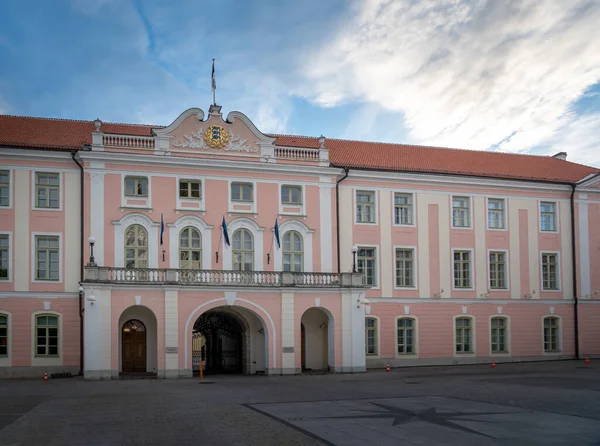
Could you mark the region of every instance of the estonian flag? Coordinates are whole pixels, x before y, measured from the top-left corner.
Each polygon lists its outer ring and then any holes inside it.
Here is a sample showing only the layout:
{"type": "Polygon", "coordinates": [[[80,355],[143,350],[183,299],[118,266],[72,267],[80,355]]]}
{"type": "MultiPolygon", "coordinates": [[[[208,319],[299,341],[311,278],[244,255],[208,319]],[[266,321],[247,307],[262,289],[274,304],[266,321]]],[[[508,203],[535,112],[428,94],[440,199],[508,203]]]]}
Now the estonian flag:
{"type": "Polygon", "coordinates": [[[214,60],[216,59],[213,59],[212,66],[211,85],[211,87],[213,91],[216,90],[216,80],[215,73],[214,60]]]}
{"type": "Polygon", "coordinates": [[[161,213],[160,233],[160,244],[162,247],[163,243],[164,227],[164,225],[163,214],[161,213]]]}
{"type": "Polygon", "coordinates": [[[275,233],[275,237],[277,242],[278,248],[281,248],[280,240],[280,236],[278,222],[277,218],[276,218],[274,230],[275,233]]]}
{"type": "Polygon", "coordinates": [[[226,223],[224,216],[223,215],[222,223],[223,233],[225,241],[228,246],[230,246],[230,242],[228,234],[228,231],[226,223]]]}

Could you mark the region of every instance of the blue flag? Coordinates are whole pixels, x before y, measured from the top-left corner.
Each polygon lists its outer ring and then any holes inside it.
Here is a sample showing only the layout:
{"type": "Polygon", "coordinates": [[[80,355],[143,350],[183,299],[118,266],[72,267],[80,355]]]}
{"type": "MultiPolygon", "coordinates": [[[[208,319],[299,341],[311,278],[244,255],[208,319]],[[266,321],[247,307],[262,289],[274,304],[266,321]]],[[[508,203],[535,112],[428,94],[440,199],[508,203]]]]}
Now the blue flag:
{"type": "Polygon", "coordinates": [[[230,246],[230,242],[229,238],[228,231],[226,223],[224,216],[223,215],[222,223],[223,233],[225,241],[228,246],[230,246]]]}
{"type": "Polygon", "coordinates": [[[277,218],[276,218],[274,231],[278,247],[281,248],[280,240],[280,236],[278,222],[277,218]]]}
{"type": "Polygon", "coordinates": [[[163,243],[164,227],[164,225],[163,214],[161,213],[160,233],[160,244],[162,247],[163,243]]]}

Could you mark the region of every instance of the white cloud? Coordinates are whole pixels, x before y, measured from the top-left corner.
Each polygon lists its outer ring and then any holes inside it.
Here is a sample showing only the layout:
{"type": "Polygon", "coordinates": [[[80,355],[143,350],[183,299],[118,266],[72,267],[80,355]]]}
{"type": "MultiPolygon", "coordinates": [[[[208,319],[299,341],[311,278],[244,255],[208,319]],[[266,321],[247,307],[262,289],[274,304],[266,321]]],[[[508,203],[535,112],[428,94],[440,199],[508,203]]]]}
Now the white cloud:
{"type": "Polygon", "coordinates": [[[575,154],[568,159],[600,165],[600,150],[588,152],[593,145],[593,129],[598,116],[584,118],[570,112],[570,105],[600,78],[600,4],[592,0],[548,1],[527,0],[506,2],[492,0],[468,1],[457,0],[399,1],[370,0],[364,4],[353,22],[344,27],[330,44],[315,50],[305,66],[306,81],[296,92],[324,107],[358,101],[372,103],[389,111],[402,112],[412,141],[418,143],[483,150],[495,147],[505,151],[526,151],[545,142],[569,144],[560,149],[575,154]],[[584,143],[575,134],[584,135],[588,140],[584,143]]]}

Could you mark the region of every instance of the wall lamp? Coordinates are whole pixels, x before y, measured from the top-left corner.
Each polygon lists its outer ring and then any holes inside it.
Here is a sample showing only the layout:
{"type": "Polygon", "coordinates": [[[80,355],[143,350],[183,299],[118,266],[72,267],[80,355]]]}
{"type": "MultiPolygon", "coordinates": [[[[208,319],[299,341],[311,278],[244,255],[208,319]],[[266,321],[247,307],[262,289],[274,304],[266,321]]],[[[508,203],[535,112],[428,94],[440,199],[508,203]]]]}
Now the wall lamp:
{"type": "Polygon", "coordinates": [[[353,265],[352,272],[354,273],[358,272],[356,270],[356,257],[358,250],[358,246],[354,245],[352,248],[353,258],[353,265]]]}
{"type": "Polygon", "coordinates": [[[96,241],[94,237],[90,236],[88,240],[88,242],[90,246],[90,256],[88,266],[92,267],[96,267],[97,265],[95,261],[94,254],[94,246],[96,241]]]}

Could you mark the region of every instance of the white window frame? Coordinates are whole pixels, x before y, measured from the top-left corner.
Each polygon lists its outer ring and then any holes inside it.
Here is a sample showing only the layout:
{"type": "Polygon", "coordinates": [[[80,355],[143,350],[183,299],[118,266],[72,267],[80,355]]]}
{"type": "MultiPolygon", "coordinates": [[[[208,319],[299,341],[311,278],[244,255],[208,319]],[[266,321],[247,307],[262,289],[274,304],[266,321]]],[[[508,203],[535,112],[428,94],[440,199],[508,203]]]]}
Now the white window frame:
{"type": "MultiPolygon", "coordinates": [[[[217,266],[217,269],[227,270],[231,271],[233,267],[233,235],[237,229],[243,228],[247,229],[252,233],[254,242],[254,271],[263,271],[263,249],[264,245],[263,240],[264,227],[260,227],[257,222],[252,219],[245,217],[237,217],[227,223],[229,237],[232,246],[228,246],[225,242],[224,237],[220,237],[222,241],[221,244],[222,260],[220,255],[219,257],[220,266],[222,261],[222,267],[217,266]]],[[[221,226],[218,231],[222,231],[221,226]]]]}
{"type": "Polygon", "coordinates": [[[511,324],[510,317],[505,314],[493,314],[488,317],[489,339],[489,352],[490,356],[499,356],[499,357],[511,355],[511,339],[510,335],[511,331],[511,324]],[[503,318],[506,320],[505,333],[505,338],[506,352],[492,352],[492,335],[491,337],[492,330],[492,320],[495,318],[503,318]]]}
{"type": "Polygon", "coordinates": [[[179,237],[182,230],[187,227],[193,227],[200,231],[202,242],[202,266],[203,270],[208,270],[212,269],[212,258],[211,237],[213,226],[208,224],[201,218],[195,215],[186,215],[181,217],[173,223],[167,225],[169,229],[170,253],[169,264],[170,268],[179,269],[179,237]]]}
{"type": "Polygon", "coordinates": [[[546,200],[540,199],[538,203],[538,221],[539,231],[542,233],[549,233],[551,234],[560,232],[560,228],[559,224],[560,218],[560,210],[559,201],[550,199],[546,200]],[[541,207],[543,203],[553,203],[555,207],[555,230],[546,230],[542,229],[542,217],[541,219],[542,212],[541,207]]]}
{"type": "Polygon", "coordinates": [[[477,353],[476,344],[476,319],[474,315],[468,314],[462,314],[453,316],[453,352],[455,357],[476,357],[476,351],[477,353]],[[456,321],[460,318],[470,318],[472,322],[471,327],[471,344],[473,348],[471,352],[456,352],[456,321]]]}
{"type": "Polygon", "coordinates": [[[279,216],[306,216],[306,191],[307,185],[300,183],[291,181],[286,181],[278,183],[278,202],[279,216]],[[283,203],[281,197],[281,190],[283,186],[299,187],[301,188],[302,200],[302,204],[291,204],[283,203]],[[289,212],[291,211],[284,212],[284,207],[286,208],[295,207],[300,209],[296,212],[289,212]]]}
{"type": "Polygon", "coordinates": [[[8,271],[8,276],[7,280],[0,280],[0,284],[5,283],[12,283],[13,279],[13,255],[12,236],[12,232],[8,231],[0,231],[0,236],[8,235],[8,260],[9,264],[8,271]]]}
{"type": "Polygon", "coordinates": [[[127,172],[121,174],[121,208],[128,209],[138,209],[151,210],[152,196],[152,183],[153,175],[144,173],[140,171],[141,172],[127,172]],[[147,197],[139,196],[129,196],[125,195],[125,177],[144,177],[148,180],[147,192],[147,197]],[[129,200],[142,200],[145,202],[142,204],[128,204],[127,201],[129,200]]]}
{"type": "MultiPolygon", "coordinates": [[[[369,289],[375,290],[380,289],[380,272],[379,245],[357,245],[359,251],[361,249],[375,249],[375,284],[369,289]]],[[[358,273],[358,250],[356,254],[356,267],[358,273]]],[[[365,286],[369,286],[366,283],[365,286]]]]}
{"type": "Polygon", "coordinates": [[[256,214],[258,208],[257,195],[257,182],[253,180],[250,180],[242,178],[235,178],[228,180],[228,214],[256,214]],[[232,183],[237,183],[252,184],[252,193],[253,193],[251,201],[236,201],[232,200],[232,183]],[[232,207],[236,205],[239,206],[250,206],[250,210],[236,210],[232,207]]]}
{"type": "Polygon", "coordinates": [[[543,292],[553,292],[558,293],[562,292],[562,277],[561,258],[560,251],[553,251],[545,250],[540,252],[539,257],[540,283],[539,289],[543,292]],[[544,282],[543,277],[543,254],[552,254],[556,255],[557,279],[558,289],[545,289],[543,286],[544,282]]]}
{"type": "MultiPolygon", "coordinates": [[[[230,238],[231,244],[232,262],[232,266],[231,271],[238,273],[249,273],[258,271],[255,266],[256,255],[255,244],[256,243],[254,235],[250,229],[244,228],[239,228],[231,233],[230,238]],[[252,265],[251,269],[247,270],[243,269],[234,269],[233,264],[234,242],[235,235],[239,233],[242,234],[245,232],[249,234],[252,245],[252,250],[250,251],[246,250],[242,241],[240,244],[241,247],[238,251],[243,254],[251,252],[252,256],[252,265]]],[[[242,257],[240,262],[240,266],[245,265],[242,257]]]]}
{"type": "Polygon", "coordinates": [[[31,283],[54,284],[59,284],[63,283],[63,262],[64,250],[63,237],[62,233],[46,232],[31,232],[31,283]],[[36,241],[36,236],[49,237],[59,237],[59,280],[40,280],[36,279],[37,272],[36,241]]]}
{"type": "Polygon", "coordinates": [[[147,199],[149,195],[149,180],[147,176],[143,175],[126,175],[124,178],[124,186],[123,184],[124,191],[124,195],[129,199],[147,199]],[[139,195],[135,192],[132,196],[127,194],[127,189],[126,184],[127,180],[134,180],[134,190],[135,188],[135,181],[141,182],[139,181],[146,180],[146,195],[139,195]]]}
{"type": "Polygon", "coordinates": [[[148,268],[158,268],[158,255],[159,247],[158,240],[160,223],[155,223],[147,215],[135,212],[124,215],[119,221],[113,222],[114,230],[114,251],[115,267],[121,268],[125,268],[125,259],[124,255],[125,249],[125,233],[128,227],[134,224],[138,224],[144,227],[148,233],[148,268]]]}
{"type": "Polygon", "coordinates": [[[418,269],[417,248],[416,246],[394,245],[393,248],[393,272],[394,290],[418,290],[418,269]],[[413,287],[398,287],[396,279],[396,253],[397,249],[413,250],[413,287]]]}
{"type": "Polygon", "coordinates": [[[380,344],[380,330],[381,322],[379,316],[369,315],[365,315],[365,355],[367,359],[373,359],[380,358],[381,345],[380,344]],[[375,329],[376,337],[376,354],[367,354],[366,329],[367,331],[366,320],[370,318],[376,320],[376,331],[375,329]]]}
{"type": "Polygon", "coordinates": [[[413,359],[418,358],[419,347],[418,343],[419,339],[418,332],[418,327],[419,323],[417,317],[413,315],[405,315],[407,314],[398,316],[394,320],[394,341],[395,355],[396,359],[400,359],[404,358],[409,359],[413,359]],[[413,330],[413,353],[404,353],[402,354],[398,353],[398,338],[397,334],[398,330],[398,321],[401,319],[412,319],[414,323],[413,330]]]}
{"type": "Polygon", "coordinates": [[[64,342],[63,318],[62,314],[56,311],[48,310],[42,310],[31,313],[31,317],[31,366],[63,366],[64,348],[63,349],[64,342]],[[58,318],[58,356],[36,356],[36,317],[45,314],[59,317],[58,318]]]}
{"type": "MultiPolygon", "coordinates": [[[[467,230],[473,230],[473,197],[470,195],[464,194],[454,194],[450,196],[450,220],[452,229],[467,230]],[[454,198],[467,198],[469,202],[469,226],[454,226],[454,222],[453,213],[454,210],[453,205],[454,198]]],[[[487,214],[486,217],[487,219],[487,214]]]]}
{"type": "Polygon", "coordinates": [[[452,291],[471,291],[475,290],[475,284],[474,267],[475,261],[473,248],[452,248],[451,253],[451,263],[452,267],[451,269],[452,291]],[[471,286],[467,288],[467,287],[455,287],[454,268],[454,255],[456,251],[469,251],[470,253],[470,281],[471,286]]]}
{"type": "Polygon", "coordinates": [[[487,249],[487,266],[488,290],[492,292],[503,292],[510,291],[510,273],[509,254],[509,250],[505,249],[487,249]],[[505,253],[505,278],[506,288],[491,288],[491,271],[490,254],[493,252],[505,253]]]}
{"type": "Polygon", "coordinates": [[[374,226],[378,225],[378,191],[374,189],[361,188],[359,189],[354,189],[354,224],[359,225],[363,225],[374,226]],[[372,193],[374,198],[373,206],[374,206],[373,212],[374,222],[359,222],[357,213],[358,205],[357,197],[358,193],[364,193],[364,192],[368,193],[372,193]]]}
{"type": "Polygon", "coordinates": [[[314,230],[311,230],[304,222],[297,220],[291,219],[279,224],[279,231],[282,244],[282,248],[277,248],[277,247],[273,230],[273,242],[274,250],[273,254],[275,271],[283,271],[283,237],[285,233],[291,230],[298,232],[302,236],[304,245],[303,261],[304,263],[303,272],[313,272],[313,236],[314,230]]]}
{"type": "Polygon", "coordinates": [[[487,230],[492,231],[499,231],[508,232],[508,215],[507,217],[508,209],[508,197],[491,197],[486,197],[485,203],[486,207],[485,214],[486,222],[486,226],[487,230]],[[503,228],[491,228],[489,225],[489,200],[501,200],[504,202],[503,215],[503,228]]]}
{"type": "Polygon", "coordinates": [[[12,339],[13,335],[12,324],[12,314],[5,310],[0,310],[0,315],[7,317],[7,355],[0,355],[0,367],[12,367],[12,339]]]}
{"type": "Polygon", "coordinates": [[[31,171],[31,188],[32,210],[40,211],[57,212],[61,212],[63,209],[63,200],[64,188],[63,173],[64,172],[50,169],[37,169],[31,171]],[[36,184],[36,173],[51,174],[59,174],[59,208],[51,208],[37,207],[36,184]]]}
{"type": "Polygon", "coordinates": [[[398,190],[394,190],[392,193],[392,227],[416,227],[417,216],[416,193],[398,190]],[[395,209],[396,207],[395,202],[395,198],[396,194],[407,195],[411,195],[412,205],[413,209],[412,210],[412,220],[413,220],[411,224],[402,224],[396,223],[395,214],[395,209]]]}
{"type": "Polygon", "coordinates": [[[187,176],[176,176],[176,189],[175,193],[176,197],[176,211],[196,212],[205,213],[205,192],[206,194],[205,185],[205,178],[195,178],[187,176]],[[181,181],[186,181],[199,182],[201,191],[201,198],[181,198],[179,195],[179,186],[181,181]],[[185,202],[191,202],[198,203],[200,207],[190,207],[183,204],[185,202]]]}
{"type": "Polygon", "coordinates": [[[0,171],[8,171],[9,181],[8,186],[9,190],[8,197],[9,201],[7,206],[4,206],[0,205],[0,209],[4,210],[8,209],[12,209],[13,205],[14,182],[14,169],[4,168],[0,168],[0,171]]]}
{"type": "Polygon", "coordinates": [[[542,344],[541,348],[544,356],[559,356],[563,354],[563,321],[561,316],[556,314],[547,314],[542,317],[541,323],[542,327],[542,344]],[[547,318],[556,318],[558,321],[558,332],[557,347],[557,351],[545,351],[545,330],[544,323],[547,318]]]}

